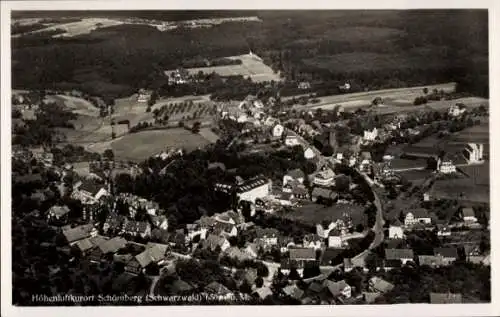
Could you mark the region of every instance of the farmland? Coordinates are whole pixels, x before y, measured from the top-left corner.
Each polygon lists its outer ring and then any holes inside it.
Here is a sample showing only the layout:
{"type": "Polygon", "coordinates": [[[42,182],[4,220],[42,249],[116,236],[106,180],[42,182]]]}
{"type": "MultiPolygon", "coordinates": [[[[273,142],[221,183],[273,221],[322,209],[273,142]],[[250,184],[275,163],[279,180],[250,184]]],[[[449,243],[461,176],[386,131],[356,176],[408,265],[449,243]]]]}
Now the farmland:
{"type": "MultiPolygon", "coordinates": [[[[236,60],[241,60],[241,65],[218,66],[212,67],[190,68],[186,69],[190,75],[196,75],[200,71],[206,74],[214,72],[224,77],[227,76],[235,76],[240,75],[246,78],[249,77],[255,82],[261,82],[274,80],[279,82],[280,78],[279,73],[275,73],[270,67],[263,63],[259,57],[248,54],[226,57],[227,59],[236,60]]],[[[165,76],[171,74],[174,70],[165,70],[165,76]]]]}
{"type": "Polygon", "coordinates": [[[311,203],[295,209],[292,211],[288,211],[280,215],[285,218],[302,222],[311,225],[315,225],[322,222],[323,220],[332,221],[343,218],[342,217],[345,212],[351,217],[354,224],[359,224],[364,222],[364,209],[362,206],[345,204],[335,204],[329,207],[311,203]]]}

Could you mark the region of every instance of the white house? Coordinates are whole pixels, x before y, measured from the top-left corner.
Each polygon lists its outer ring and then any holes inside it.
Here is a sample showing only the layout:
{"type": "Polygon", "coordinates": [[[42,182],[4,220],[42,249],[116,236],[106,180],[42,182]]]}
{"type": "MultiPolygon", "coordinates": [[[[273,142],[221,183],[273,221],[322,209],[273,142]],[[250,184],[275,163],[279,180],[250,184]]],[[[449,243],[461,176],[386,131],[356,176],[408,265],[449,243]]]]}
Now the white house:
{"type": "Polygon", "coordinates": [[[314,152],[311,148],[307,148],[304,152],[304,158],[310,160],[308,159],[313,159],[315,157],[315,153],[314,152]]]}
{"type": "Polygon", "coordinates": [[[480,163],[484,162],[483,161],[483,156],[484,146],[483,144],[469,143],[463,152],[464,155],[469,164],[480,163]]]}
{"type": "Polygon", "coordinates": [[[330,292],[334,297],[339,297],[350,298],[351,296],[352,289],[350,285],[348,284],[343,280],[336,282],[334,282],[330,280],[325,280],[324,284],[330,292]]]}
{"type": "Polygon", "coordinates": [[[364,133],[363,139],[366,141],[373,141],[377,138],[378,134],[378,132],[377,128],[374,128],[374,129],[370,131],[371,130],[365,130],[364,133]]]}
{"type": "Polygon", "coordinates": [[[324,228],[322,224],[317,224],[316,227],[316,234],[321,237],[326,239],[327,238],[328,238],[330,231],[336,228],[337,226],[337,222],[332,222],[326,227],[328,228],[324,228]]]}
{"type": "Polygon", "coordinates": [[[317,173],[314,178],[313,183],[320,186],[329,186],[334,185],[334,179],[335,173],[329,168],[325,168],[325,169],[317,173]]]}
{"type": "Polygon", "coordinates": [[[281,137],[284,132],[284,127],[280,124],[278,124],[273,127],[272,132],[273,137],[281,137]]]}
{"type": "Polygon", "coordinates": [[[403,239],[404,237],[404,232],[402,227],[399,221],[398,221],[389,226],[389,238],[392,239],[403,239]]]}
{"type": "Polygon", "coordinates": [[[466,111],[466,109],[465,105],[461,104],[455,104],[457,105],[452,105],[448,110],[448,114],[451,116],[456,117],[461,115],[462,114],[466,111]]]}
{"type": "Polygon", "coordinates": [[[230,194],[235,188],[237,196],[240,201],[245,200],[255,204],[255,200],[258,198],[263,198],[270,195],[271,191],[272,184],[271,180],[267,179],[262,176],[258,176],[251,179],[245,180],[245,181],[238,177],[237,178],[236,184],[231,184],[219,183],[215,185],[215,190],[224,192],[230,194]]]}
{"type": "Polygon", "coordinates": [[[430,224],[432,220],[427,209],[422,208],[418,208],[406,212],[404,222],[405,226],[411,226],[418,223],[426,224],[430,224]]]}
{"type": "Polygon", "coordinates": [[[456,166],[450,161],[445,161],[441,162],[441,160],[438,160],[438,170],[440,173],[447,174],[455,173],[456,171],[456,166]]]}
{"type": "Polygon", "coordinates": [[[295,169],[290,171],[285,175],[283,177],[283,186],[287,185],[290,182],[294,182],[294,181],[299,183],[302,184],[304,183],[305,176],[304,172],[300,169],[295,169]]]}
{"type": "Polygon", "coordinates": [[[291,147],[295,146],[300,145],[300,143],[297,137],[297,136],[292,135],[288,135],[285,140],[285,145],[291,147]]]}
{"type": "Polygon", "coordinates": [[[328,247],[333,248],[343,248],[343,241],[341,237],[342,236],[338,236],[334,235],[336,236],[329,236],[328,239],[328,247]]]}

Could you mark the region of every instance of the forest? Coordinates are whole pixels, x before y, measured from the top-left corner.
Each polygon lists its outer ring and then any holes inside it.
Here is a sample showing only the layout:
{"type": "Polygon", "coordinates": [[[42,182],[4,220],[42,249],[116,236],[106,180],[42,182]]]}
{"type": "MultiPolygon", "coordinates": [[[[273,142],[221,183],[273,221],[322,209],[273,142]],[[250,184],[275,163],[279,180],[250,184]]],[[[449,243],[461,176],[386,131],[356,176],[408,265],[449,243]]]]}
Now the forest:
{"type": "MultiPolygon", "coordinates": [[[[13,87],[26,89],[73,88],[96,95],[118,97],[127,96],[141,88],[153,87],[166,69],[175,69],[188,60],[210,60],[247,53],[251,49],[276,71],[280,70],[287,81],[309,80],[319,85],[313,85],[314,90],[322,89],[328,93],[340,93],[333,88],[349,80],[355,90],[375,89],[457,81],[459,90],[488,97],[488,19],[486,10],[409,10],[404,11],[261,11],[256,13],[263,22],[228,22],[208,28],[181,28],[168,32],[161,32],[152,26],[127,24],[96,30],[89,34],[71,38],[51,38],[51,34],[40,34],[12,39],[13,87]],[[328,87],[320,87],[323,82],[329,82],[328,87]]],[[[182,13],[172,14],[151,12],[140,17],[177,20],[211,16],[210,14],[182,13]]],[[[250,15],[255,12],[241,11],[231,16],[250,15]]],[[[184,93],[194,93],[192,88],[184,93]]]]}

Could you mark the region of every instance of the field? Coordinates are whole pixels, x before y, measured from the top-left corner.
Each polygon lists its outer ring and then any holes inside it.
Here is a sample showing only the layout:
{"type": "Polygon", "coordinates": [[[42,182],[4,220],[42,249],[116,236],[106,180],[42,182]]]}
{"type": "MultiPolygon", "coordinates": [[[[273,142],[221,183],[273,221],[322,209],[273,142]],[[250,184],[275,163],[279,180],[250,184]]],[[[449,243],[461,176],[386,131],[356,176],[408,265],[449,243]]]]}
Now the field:
{"type": "Polygon", "coordinates": [[[411,108],[417,108],[412,105],[415,98],[423,95],[423,89],[428,88],[430,92],[434,89],[443,90],[446,92],[453,92],[455,89],[455,83],[446,83],[443,84],[403,88],[378,90],[374,91],[337,95],[322,97],[319,98],[320,102],[316,104],[311,104],[304,106],[297,106],[297,108],[306,109],[314,109],[321,108],[325,110],[333,109],[337,105],[341,105],[345,108],[358,108],[370,105],[374,98],[380,97],[384,100],[384,104],[387,107],[380,107],[381,111],[385,111],[382,109],[391,109],[402,104],[411,105],[411,108]]]}
{"type": "Polygon", "coordinates": [[[34,31],[29,33],[36,33],[57,30],[55,29],[60,29],[65,30],[65,33],[54,35],[54,37],[72,37],[80,35],[87,34],[98,28],[108,27],[123,24],[121,21],[103,18],[85,18],[80,21],[76,22],[57,24],[51,25],[46,28],[34,31]]]}
{"type": "Polygon", "coordinates": [[[476,185],[468,178],[463,179],[449,180],[436,181],[430,191],[431,198],[436,199],[447,199],[471,202],[480,203],[489,203],[490,199],[490,190],[489,186],[483,185],[476,185]]]}
{"type": "Polygon", "coordinates": [[[154,130],[144,131],[132,134],[128,134],[115,140],[109,144],[114,153],[116,158],[127,160],[140,161],[146,159],[151,156],[173,147],[176,148],[184,148],[189,151],[201,147],[208,145],[210,142],[198,134],[194,134],[188,130],[182,129],[168,129],[164,130],[154,130]]]}
{"type": "MultiPolygon", "coordinates": [[[[186,69],[191,76],[201,71],[206,74],[214,72],[222,76],[230,76],[241,75],[246,78],[249,77],[255,82],[261,82],[274,80],[279,82],[280,78],[279,73],[274,73],[270,67],[263,63],[261,59],[255,55],[245,54],[244,55],[232,56],[225,58],[237,60],[238,59],[242,61],[242,64],[238,65],[221,66],[197,68],[190,68],[186,69]]],[[[168,70],[164,72],[166,75],[170,75],[174,70],[168,70]]]]}
{"type": "Polygon", "coordinates": [[[62,95],[48,95],[45,99],[50,102],[63,103],[67,109],[72,111],[74,113],[81,115],[92,117],[99,117],[99,110],[93,104],[88,101],[84,99],[70,96],[62,95]]]}
{"type": "Polygon", "coordinates": [[[320,223],[324,220],[333,221],[341,218],[344,212],[348,213],[352,218],[354,224],[364,224],[364,210],[363,206],[343,204],[335,204],[330,207],[311,203],[295,209],[292,211],[282,214],[282,217],[303,222],[312,225],[320,223]]]}

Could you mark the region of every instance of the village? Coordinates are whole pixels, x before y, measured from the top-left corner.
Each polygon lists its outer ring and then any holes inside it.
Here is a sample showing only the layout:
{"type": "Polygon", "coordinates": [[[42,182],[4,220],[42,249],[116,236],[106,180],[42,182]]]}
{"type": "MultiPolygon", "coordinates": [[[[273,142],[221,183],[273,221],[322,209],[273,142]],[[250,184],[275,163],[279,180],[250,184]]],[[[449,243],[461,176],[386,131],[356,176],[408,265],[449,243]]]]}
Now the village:
{"type": "MultiPolygon", "coordinates": [[[[283,172],[277,170],[254,173],[250,162],[243,177],[240,169],[227,167],[228,163],[206,159],[202,169],[214,175],[207,192],[225,203],[226,210],[214,213],[199,203],[196,213],[202,217],[183,224],[173,217],[172,206],[162,206],[153,198],[135,195],[134,180],[138,177],[162,178],[175,177],[175,163],[189,160],[190,154],[180,147],[166,149],[152,158],[157,168],[148,170],[144,164],[115,160],[111,150],[81,163],[68,162],[52,149],[45,147],[13,147],[13,183],[16,190],[36,208],[24,215],[13,214],[13,220],[51,228],[56,238],[37,242],[44,248],[54,248],[94,278],[99,289],[107,282],[111,293],[146,296],[167,295],[215,294],[226,300],[241,298],[257,303],[278,301],[307,304],[351,304],[386,303],[398,288],[398,272],[406,270],[424,270],[429,277],[462,264],[471,271],[477,266],[489,266],[489,141],[480,135],[480,128],[488,124],[488,106],[469,107],[450,99],[445,110],[428,108],[406,113],[377,113],[384,103],[379,97],[368,108],[351,111],[339,105],[329,110],[308,111],[293,107],[285,111],[276,109],[276,97],[264,101],[254,96],[249,96],[237,105],[218,103],[216,124],[221,135],[235,127],[224,145],[225,149],[238,148],[238,155],[251,156],[285,153],[285,161],[303,161],[303,166],[283,172]],[[463,140],[460,132],[476,129],[477,140],[463,140]],[[99,281],[98,277],[112,269],[112,281],[99,281]],[[201,275],[208,268],[217,271],[216,279],[201,275]]],[[[459,292],[459,287],[437,285],[416,300],[432,303],[457,303],[474,300],[459,292]]],[[[61,268],[49,268],[49,277],[60,274],[61,268]]],[[[30,107],[25,109],[36,117],[36,108],[30,107]]],[[[151,97],[138,94],[141,103],[151,97]]]]}

